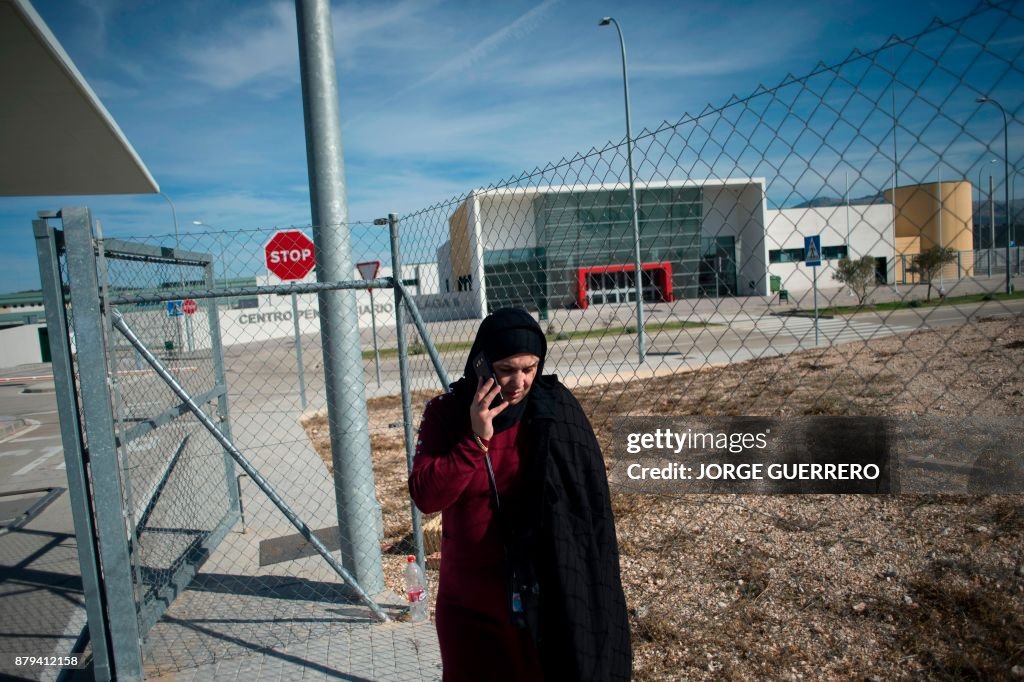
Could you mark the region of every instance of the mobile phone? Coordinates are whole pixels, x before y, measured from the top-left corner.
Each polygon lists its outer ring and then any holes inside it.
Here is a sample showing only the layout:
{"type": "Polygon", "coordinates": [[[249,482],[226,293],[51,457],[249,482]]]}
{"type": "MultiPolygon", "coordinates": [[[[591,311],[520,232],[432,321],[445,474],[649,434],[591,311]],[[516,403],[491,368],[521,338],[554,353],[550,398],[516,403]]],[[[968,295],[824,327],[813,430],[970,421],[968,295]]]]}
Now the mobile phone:
{"type": "MultiPolygon", "coordinates": [[[[497,385],[497,380],[489,361],[484,352],[480,352],[474,357],[472,365],[477,376],[485,380],[492,378],[497,385]]],[[[493,403],[491,404],[489,409],[492,409],[501,403],[504,399],[499,388],[499,391],[493,403]]]]}

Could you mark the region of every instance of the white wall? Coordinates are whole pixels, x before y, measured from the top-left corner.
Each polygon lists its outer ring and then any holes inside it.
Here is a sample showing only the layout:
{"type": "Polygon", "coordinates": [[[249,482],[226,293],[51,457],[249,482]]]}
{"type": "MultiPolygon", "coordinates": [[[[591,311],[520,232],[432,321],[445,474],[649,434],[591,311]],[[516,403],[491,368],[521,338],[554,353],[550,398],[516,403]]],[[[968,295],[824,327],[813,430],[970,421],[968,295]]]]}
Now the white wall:
{"type": "Polygon", "coordinates": [[[536,235],[534,202],[538,193],[509,192],[479,195],[481,227],[481,238],[487,251],[497,250],[536,247],[536,235]]]}
{"type": "MultiPolygon", "coordinates": [[[[477,298],[474,292],[468,291],[439,294],[428,294],[414,297],[416,305],[424,321],[429,322],[468,319],[479,319],[477,298]]],[[[409,320],[408,314],[405,319],[409,320]]]]}
{"type": "Polygon", "coordinates": [[[33,325],[23,325],[0,330],[0,368],[12,367],[17,365],[42,362],[42,358],[39,340],[39,329],[46,326],[35,324],[33,325]]]}
{"type": "Polygon", "coordinates": [[[403,279],[414,279],[418,281],[418,285],[414,287],[410,287],[410,291],[415,295],[433,294],[440,293],[441,289],[441,284],[439,278],[439,268],[438,263],[417,263],[415,264],[403,264],[403,279]]]}
{"type": "Polygon", "coordinates": [[[720,187],[710,186],[703,190],[703,211],[702,238],[731,236],[735,239],[738,262],[737,285],[739,295],[764,295],[768,287],[765,269],[767,262],[767,250],[765,242],[764,183],[763,179],[754,179],[747,184],[720,187]]]}
{"type": "MultiPolygon", "coordinates": [[[[877,204],[865,206],[841,206],[817,208],[768,210],[767,248],[771,250],[796,248],[803,249],[805,236],[820,235],[822,248],[846,244],[848,225],[850,238],[849,254],[853,259],[867,255],[887,258],[891,269],[894,247],[892,222],[893,214],[891,204],[877,204]]],[[[795,292],[810,290],[813,285],[813,270],[800,263],[776,263],[768,266],[769,274],[782,277],[782,288],[795,292]]],[[[835,288],[841,286],[833,277],[837,260],[824,260],[818,270],[818,288],[835,288]]]]}
{"type": "MultiPolygon", "coordinates": [[[[147,347],[162,353],[168,340],[178,350],[205,350],[212,347],[207,302],[200,300],[198,312],[190,316],[168,317],[165,305],[146,309],[126,309],[123,313],[126,321],[147,347]]],[[[255,308],[232,309],[222,306],[217,309],[222,341],[225,346],[294,336],[292,296],[288,295],[260,294],[257,298],[259,306],[255,308]]],[[[420,281],[420,296],[414,296],[426,321],[467,318],[473,310],[471,292],[446,296],[438,293],[438,264],[422,263],[404,268],[407,277],[416,276],[420,281]]],[[[0,367],[42,362],[37,329],[46,325],[22,325],[0,330],[0,367]]],[[[316,294],[296,295],[300,334],[316,334],[320,332],[318,298],[316,294]]],[[[378,289],[372,294],[378,329],[395,326],[394,293],[389,289],[378,289]]],[[[369,329],[372,323],[369,291],[361,290],[356,292],[360,328],[369,329]]],[[[258,286],[275,285],[281,283],[275,276],[265,275],[256,278],[258,286]]],[[[382,267],[377,276],[388,277],[392,273],[389,267],[382,267]]],[[[311,274],[304,282],[315,283],[315,275],[311,274]]],[[[354,271],[353,279],[361,279],[358,271],[354,271]]]]}
{"type": "Polygon", "coordinates": [[[453,272],[451,252],[452,245],[450,240],[446,240],[436,251],[438,267],[438,293],[444,293],[456,290],[457,286],[453,272]]]}

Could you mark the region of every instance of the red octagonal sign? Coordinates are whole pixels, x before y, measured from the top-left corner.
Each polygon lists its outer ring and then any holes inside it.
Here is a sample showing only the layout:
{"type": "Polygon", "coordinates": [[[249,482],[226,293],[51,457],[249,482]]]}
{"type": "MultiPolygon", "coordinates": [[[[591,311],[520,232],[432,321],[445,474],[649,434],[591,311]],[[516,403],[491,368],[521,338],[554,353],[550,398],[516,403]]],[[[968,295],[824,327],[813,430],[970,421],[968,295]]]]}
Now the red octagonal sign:
{"type": "Polygon", "coordinates": [[[265,245],[265,263],[268,270],[280,279],[284,281],[302,280],[311,272],[315,265],[315,251],[313,241],[299,230],[283,230],[274,234],[265,245]]]}

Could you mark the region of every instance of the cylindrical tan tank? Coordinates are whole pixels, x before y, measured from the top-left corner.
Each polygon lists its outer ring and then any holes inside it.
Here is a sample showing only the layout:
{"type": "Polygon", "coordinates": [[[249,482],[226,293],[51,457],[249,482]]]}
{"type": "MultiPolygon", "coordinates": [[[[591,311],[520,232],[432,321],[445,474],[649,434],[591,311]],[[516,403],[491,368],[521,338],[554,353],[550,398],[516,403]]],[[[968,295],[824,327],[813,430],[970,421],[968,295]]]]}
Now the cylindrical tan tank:
{"type": "MultiPolygon", "coordinates": [[[[929,183],[899,187],[895,191],[895,237],[897,276],[898,282],[903,277],[902,264],[909,263],[910,257],[940,244],[958,252],[958,261],[947,266],[942,275],[949,277],[973,276],[974,272],[973,245],[973,210],[972,187],[970,182],[963,180],[938,183],[929,183]]],[[[892,189],[885,192],[885,202],[893,203],[892,189]]],[[[907,272],[906,281],[917,280],[907,272]]]]}

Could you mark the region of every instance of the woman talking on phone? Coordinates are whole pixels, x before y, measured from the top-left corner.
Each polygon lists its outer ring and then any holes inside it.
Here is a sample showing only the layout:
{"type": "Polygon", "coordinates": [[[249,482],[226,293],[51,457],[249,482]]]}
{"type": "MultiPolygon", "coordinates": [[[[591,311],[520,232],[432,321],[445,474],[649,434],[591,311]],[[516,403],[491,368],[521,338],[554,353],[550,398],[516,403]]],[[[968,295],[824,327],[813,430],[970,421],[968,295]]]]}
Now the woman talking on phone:
{"type": "Polygon", "coordinates": [[[490,314],[480,325],[462,377],[449,392],[430,401],[425,408],[409,485],[414,503],[425,513],[442,512],[442,553],[436,619],[445,680],[625,680],[631,676],[631,652],[628,621],[619,572],[618,551],[603,458],[589,422],[575,398],[554,376],[541,376],[548,344],[537,322],[524,310],[509,308],[490,314]]]}

